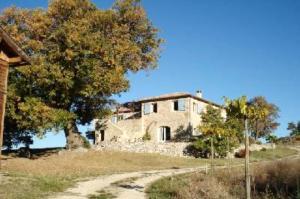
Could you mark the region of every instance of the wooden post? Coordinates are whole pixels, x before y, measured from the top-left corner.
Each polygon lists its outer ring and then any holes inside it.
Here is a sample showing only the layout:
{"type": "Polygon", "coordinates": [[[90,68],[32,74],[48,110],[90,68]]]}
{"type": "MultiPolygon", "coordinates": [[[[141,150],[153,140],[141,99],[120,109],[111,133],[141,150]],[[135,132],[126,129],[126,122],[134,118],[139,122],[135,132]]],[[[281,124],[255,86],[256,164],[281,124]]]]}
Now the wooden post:
{"type": "Polygon", "coordinates": [[[0,61],[0,170],[1,168],[2,151],[3,141],[4,123],[5,110],[6,98],[7,87],[8,73],[9,68],[8,63],[6,63],[2,61],[0,61]]]}
{"type": "Polygon", "coordinates": [[[213,175],[214,169],[213,161],[214,157],[214,150],[213,141],[213,137],[210,138],[211,148],[211,175],[213,175]]]}
{"type": "Polygon", "coordinates": [[[246,188],[246,199],[250,199],[251,198],[251,194],[250,179],[250,173],[249,158],[250,160],[249,153],[249,138],[248,125],[248,121],[246,118],[245,123],[245,172],[246,188]]]}
{"type": "Polygon", "coordinates": [[[228,163],[227,161],[228,165],[228,170],[230,170],[231,166],[230,150],[229,140],[229,136],[226,137],[227,143],[227,153],[228,163]]]}

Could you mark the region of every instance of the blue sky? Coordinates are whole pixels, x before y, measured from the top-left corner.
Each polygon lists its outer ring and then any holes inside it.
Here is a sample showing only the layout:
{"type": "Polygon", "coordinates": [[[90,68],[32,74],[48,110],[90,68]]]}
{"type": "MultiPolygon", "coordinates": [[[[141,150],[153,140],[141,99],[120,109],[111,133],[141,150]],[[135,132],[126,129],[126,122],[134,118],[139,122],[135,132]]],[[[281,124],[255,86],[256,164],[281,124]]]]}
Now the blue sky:
{"type": "MultiPolygon", "coordinates": [[[[143,97],[157,95],[165,93],[181,91],[193,93],[199,89],[203,91],[205,98],[223,104],[222,96],[234,98],[244,95],[251,97],[261,95],[265,96],[267,100],[279,106],[281,111],[279,121],[281,125],[276,134],[280,136],[287,135],[287,122],[300,120],[300,111],[299,104],[300,94],[299,90],[300,84],[299,80],[300,74],[300,0],[254,0],[250,1],[234,0],[162,0],[142,0],[143,4],[154,25],[160,29],[160,34],[165,40],[157,70],[128,75],[132,84],[129,92],[122,94],[118,101],[123,102],[143,97]]],[[[8,0],[0,2],[0,9],[13,5],[26,8],[47,7],[47,0],[8,0]]],[[[63,146],[65,141],[62,133],[55,136],[49,134],[45,140],[36,140],[35,147],[52,146],[63,146]]],[[[99,8],[109,8],[113,1],[109,0],[94,0],[99,8]]]]}

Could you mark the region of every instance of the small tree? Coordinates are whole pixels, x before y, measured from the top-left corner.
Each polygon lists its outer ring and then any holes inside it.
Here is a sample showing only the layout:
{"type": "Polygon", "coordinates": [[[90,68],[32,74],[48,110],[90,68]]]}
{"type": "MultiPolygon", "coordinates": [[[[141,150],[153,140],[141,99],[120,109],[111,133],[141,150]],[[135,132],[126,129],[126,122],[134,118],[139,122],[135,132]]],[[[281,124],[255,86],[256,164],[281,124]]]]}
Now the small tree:
{"type": "Polygon", "coordinates": [[[291,131],[290,132],[290,136],[300,136],[300,121],[296,122],[298,123],[292,123],[294,122],[289,123],[288,126],[287,130],[291,131]]]}
{"type": "Polygon", "coordinates": [[[275,135],[271,134],[266,137],[266,141],[269,143],[277,143],[278,141],[278,137],[275,135]]]}
{"type": "Polygon", "coordinates": [[[279,125],[280,124],[276,121],[279,116],[278,114],[279,110],[279,108],[275,105],[266,101],[265,97],[260,96],[256,97],[255,97],[248,102],[249,108],[250,112],[251,111],[252,115],[249,119],[249,130],[251,131],[251,135],[257,142],[258,138],[266,137],[275,131],[278,127],[279,125]]]}
{"type": "Polygon", "coordinates": [[[243,121],[244,125],[245,137],[245,171],[246,199],[250,199],[250,195],[251,191],[250,189],[250,185],[249,156],[249,144],[248,123],[248,119],[251,117],[255,117],[253,116],[257,114],[254,109],[250,110],[248,105],[247,102],[247,97],[245,96],[241,96],[243,97],[234,100],[230,100],[227,98],[225,98],[226,107],[227,113],[230,117],[235,118],[241,121],[243,121]]]}

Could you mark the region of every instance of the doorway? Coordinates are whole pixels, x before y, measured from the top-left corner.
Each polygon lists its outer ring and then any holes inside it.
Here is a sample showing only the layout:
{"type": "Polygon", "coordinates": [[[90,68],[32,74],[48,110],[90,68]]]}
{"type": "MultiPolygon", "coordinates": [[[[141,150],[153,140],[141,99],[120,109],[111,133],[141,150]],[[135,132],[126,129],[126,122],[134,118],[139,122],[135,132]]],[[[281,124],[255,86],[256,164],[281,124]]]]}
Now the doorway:
{"type": "Polygon", "coordinates": [[[163,142],[171,140],[171,131],[170,127],[166,126],[162,126],[161,128],[160,126],[159,135],[159,141],[163,142]]]}

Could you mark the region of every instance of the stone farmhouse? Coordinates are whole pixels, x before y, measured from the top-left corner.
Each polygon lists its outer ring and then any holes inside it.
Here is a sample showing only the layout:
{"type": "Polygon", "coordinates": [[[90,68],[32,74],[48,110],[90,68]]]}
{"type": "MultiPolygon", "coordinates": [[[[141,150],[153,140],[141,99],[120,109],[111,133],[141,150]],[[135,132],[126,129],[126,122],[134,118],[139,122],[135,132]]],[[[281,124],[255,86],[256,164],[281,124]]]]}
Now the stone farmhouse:
{"type": "MultiPolygon", "coordinates": [[[[146,139],[148,142],[157,143],[166,143],[172,140],[183,141],[192,136],[196,136],[200,134],[196,128],[201,122],[201,114],[209,104],[210,105],[216,108],[221,108],[221,106],[213,102],[203,99],[201,90],[194,95],[187,93],[175,93],[146,98],[131,102],[125,103],[118,107],[110,117],[104,120],[97,120],[95,126],[95,144],[99,145],[112,142],[139,142],[146,139]]],[[[225,110],[221,112],[225,116],[225,110]]]]}

